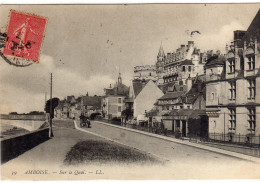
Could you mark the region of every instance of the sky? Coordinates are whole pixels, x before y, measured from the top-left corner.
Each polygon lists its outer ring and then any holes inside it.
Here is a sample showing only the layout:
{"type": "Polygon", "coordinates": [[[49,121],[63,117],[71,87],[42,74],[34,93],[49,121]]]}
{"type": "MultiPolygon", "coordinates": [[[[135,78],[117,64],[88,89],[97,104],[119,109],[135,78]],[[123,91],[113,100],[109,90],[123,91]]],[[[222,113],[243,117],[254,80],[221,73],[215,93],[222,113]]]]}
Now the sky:
{"type": "Polygon", "coordinates": [[[53,96],[62,99],[70,94],[77,97],[81,95],[103,95],[105,87],[115,83],[120,71],[123,79],[123,83],[129,86],[133,77],[133,68],[138,65],[151,65],[155,64],[160,45],[164,48],[165,53],[174,51],[182,44],[186,44],[190,40],[195,41],[195,46],[203,51],[210,50],[220,50],[223,54],[226,44],[232,41],[234,30],[246,30],[250,24],[260,7],[260,4],[148,4],[144,5],[0,5],[0,32],[6,31],[9,19],[9,13],[11,9],[22,12],[39,15],[48,19],[40,54],[40,62],[27,67],[21,68],[9,65],[0,57],[0,113],[8,113],[14,111],[21,113],[35,110],[43,111],[46,92],[48,99],[50,91],[50,73],[53,73],[53,96]],[[191,37],[186,32],[196,30],[201,33],[191,37]]]}

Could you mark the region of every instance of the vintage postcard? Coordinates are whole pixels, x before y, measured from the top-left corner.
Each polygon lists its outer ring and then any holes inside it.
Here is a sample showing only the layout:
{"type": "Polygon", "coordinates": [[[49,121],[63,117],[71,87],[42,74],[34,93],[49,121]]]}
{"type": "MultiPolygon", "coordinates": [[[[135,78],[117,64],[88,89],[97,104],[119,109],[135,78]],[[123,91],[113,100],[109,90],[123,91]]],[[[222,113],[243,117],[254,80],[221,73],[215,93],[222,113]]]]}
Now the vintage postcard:
{"type": "Polygon", "coordinates": [[[85,5],[0,5],[0,85],[1,157],[1,180],[153,180],[249,179],[260,179],[260,4],[122,4],[85,5]]]}

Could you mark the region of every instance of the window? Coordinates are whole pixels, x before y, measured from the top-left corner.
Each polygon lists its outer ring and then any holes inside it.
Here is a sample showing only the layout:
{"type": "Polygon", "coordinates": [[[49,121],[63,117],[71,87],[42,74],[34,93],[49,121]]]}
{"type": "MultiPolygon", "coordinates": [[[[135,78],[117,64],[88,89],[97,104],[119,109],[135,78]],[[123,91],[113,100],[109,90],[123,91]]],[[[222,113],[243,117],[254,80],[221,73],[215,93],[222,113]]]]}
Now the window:
{"type": "Polygon", "coordinates": [[[151,76],[151,72],[150,71],[149,76],[151,76]]]}
{"type": "Polygon", "coordinates": [[[215,98],[215,93],[211,93],[211,99],[214,100],[215,98]]]}
{"type": "Polygon", "coordinates": [[[255,55],[251,55],[249,56],[248,57],[248,63],[247,61],[248,65],[248,69],[251,70],[255,69],[255,55]]]}
{"type": "Polygon", "coordinates": [[[235,130],[236,126],[236,109],[229,109],[229,129],[231,130],[235,130]]]}
{"type": "Polygon", "coordinates": [[[230,82],[229,83],[230,87],[229,88],[229,100],[235,100],[236,98],[236,82],[234,81],[230,82]]]}
{"type": "Polygon", "coordinates": [[[235,59],[231,59],[233,60],[229,60],[229,73],[234,73],[235,71],[235,59]]]}
{"type": "Polygon", "coordinates": [[[187,109],[190,109],[190,106],[187,106],[187,109]]]}
{"type": "Polygon", "coordinates": [[[168,109],[166,110],[169,110],[169,106],[165,107],[168,109]]]}
{"type": "Polygon", "coordinates": [[[255,127],[256,122],[255,124],[256,120],[256,116],[255,111],[256,113],[255,108],[248,108],[248,122],[249,130],[251,131],[255,131],[255,130],[256,125],[255,127]]]}
{"type": "Polygon", "coordinates": [[[248,99],[250,100],[255,99],[255,79],[251,79],[253,80],[248,80],[248,99]]]}
{"type": "Polygon", "coordinates": [[[191,72],[191,66],[188,66],[188,71],[191,72]]]}
{"type": "Polygon", "coordinates": [[[180,109],[183,109],[183,106],[180,106],[180,109]]]}
{"type": "Polygon", "coordinates": [[[118,98],[118,103],[122,103],[122,99],[120,98],[118,98]]]}
{"type": "Polygon", "coordinates": [[[185,72],[185,66],[182,66],[182,72],[185,72]]]}
{"type": "Polygon", "coordinates": [[[121,112],[121,106],[118,106],[118,112],[121,112]]]}

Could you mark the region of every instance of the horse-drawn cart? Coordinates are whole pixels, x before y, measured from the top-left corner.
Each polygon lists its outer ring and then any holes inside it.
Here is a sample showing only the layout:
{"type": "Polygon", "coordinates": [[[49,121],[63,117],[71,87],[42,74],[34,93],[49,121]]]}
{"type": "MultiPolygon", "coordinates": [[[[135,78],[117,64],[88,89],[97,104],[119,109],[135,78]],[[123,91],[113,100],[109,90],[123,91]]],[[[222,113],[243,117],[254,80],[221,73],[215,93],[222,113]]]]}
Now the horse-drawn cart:
{"type": "Polygon", "coordinates": [[[86,117],[82,115],[80,117],[80,126],[82,127],[87,126],[85,127],[91,128],[91,124],[89,119],[86,117]]]}

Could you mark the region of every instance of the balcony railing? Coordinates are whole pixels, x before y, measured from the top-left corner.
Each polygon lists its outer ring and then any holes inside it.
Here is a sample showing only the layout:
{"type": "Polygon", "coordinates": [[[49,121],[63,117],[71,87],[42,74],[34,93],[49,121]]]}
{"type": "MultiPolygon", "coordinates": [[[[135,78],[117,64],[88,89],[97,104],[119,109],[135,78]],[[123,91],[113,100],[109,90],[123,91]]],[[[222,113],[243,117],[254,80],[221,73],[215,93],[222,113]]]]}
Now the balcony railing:
{"type": "Polygon", "coordinates": [[[254,133],[255,131],[256,130],[252,128],[248,128],[248,131],[254,133]]]}
{"type": "Polygon", "coordinates": [[[235,127],[229,127],[229,131],[235,131],[235,127]]]}

